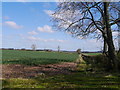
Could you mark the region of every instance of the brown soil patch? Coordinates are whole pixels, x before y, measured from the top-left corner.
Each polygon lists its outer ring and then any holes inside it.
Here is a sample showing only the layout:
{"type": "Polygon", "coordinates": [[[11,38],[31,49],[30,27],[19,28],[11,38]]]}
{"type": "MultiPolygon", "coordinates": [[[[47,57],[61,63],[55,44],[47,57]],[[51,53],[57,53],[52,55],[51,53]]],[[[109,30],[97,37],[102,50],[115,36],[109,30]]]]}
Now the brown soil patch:
{"type": "MultiPolygon", "coordinates": [[[[43,65],[35,66],[31,66],[16,64],[11,64],[7,65],[3,64],[2,67],[2,78],[30,78],[35,77],[39,75],[44,75],[42,74],[46,75],[50,75],[65,74],[69,74],[73,73],[70,71],[73,70],[71,71],[75,70],[76,66],[76,64],[74,63],[69,62],[71,63],[66,62],[68,63],[55,64],[43,65]]],[[[0,66],[1,68],[1,64],[0,66]]]]}

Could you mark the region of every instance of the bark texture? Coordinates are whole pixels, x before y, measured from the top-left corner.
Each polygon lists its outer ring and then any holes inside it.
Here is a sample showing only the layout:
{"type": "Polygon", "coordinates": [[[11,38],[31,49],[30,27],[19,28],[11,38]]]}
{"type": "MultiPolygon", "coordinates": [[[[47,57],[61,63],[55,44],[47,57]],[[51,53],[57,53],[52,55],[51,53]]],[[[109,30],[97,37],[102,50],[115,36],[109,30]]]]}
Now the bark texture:
{"type": "Polygon", "coordinates": [[[111,28],[109,22],[109,14],[108,10],[109,6],[109,2],[104,2],[104,9],[105,19],[105,23],[107,38],[108,52],[109,60],[110,58],[109,62],[110,66],[109,64],[109,69],[116,69],[114,70],[118,71],[118,61],[115,51],[115,47],[114,47],[112,33],[111,28]]]}

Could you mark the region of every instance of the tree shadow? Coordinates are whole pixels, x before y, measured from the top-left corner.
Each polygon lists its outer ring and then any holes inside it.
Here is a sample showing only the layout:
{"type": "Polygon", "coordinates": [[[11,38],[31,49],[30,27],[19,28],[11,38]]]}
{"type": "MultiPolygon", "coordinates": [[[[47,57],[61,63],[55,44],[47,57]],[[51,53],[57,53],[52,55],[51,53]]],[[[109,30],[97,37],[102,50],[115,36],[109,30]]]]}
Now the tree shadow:
{"type": "Polygon", "coordinates": [[[114,88],[118,88],[116,89],[120,88],[120,83],[119,85],[120,77],[111,77],[113,76],[109,77],[104,77],[108,74],[98,73],[93,73],[95,74],[91,73],[87,73],[87,74],[84,72],[77,72],[79,73],[75,73],[70,75],[59,75],[46,78],[42,78],[40,77],[34,78],[37,80],[42,82],[43,83],[47,83],[49,84],[45,87],[52,88],[56,87],[61,88],[82,88],[80,89],[85,88],[100,88],[98,89],[103,88],[109,89],[114,88]]]}

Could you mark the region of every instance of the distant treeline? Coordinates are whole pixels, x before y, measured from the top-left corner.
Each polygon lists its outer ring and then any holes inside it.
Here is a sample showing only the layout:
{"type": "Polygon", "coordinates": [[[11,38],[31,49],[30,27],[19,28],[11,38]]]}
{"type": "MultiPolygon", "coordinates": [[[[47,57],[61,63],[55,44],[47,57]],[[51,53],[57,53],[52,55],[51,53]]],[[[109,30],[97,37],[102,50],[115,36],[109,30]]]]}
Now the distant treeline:
{"type": "MultiPolygon", "coordinates": [[[[9,48],[1,48],[0,50],[19,50],[32,51],[46,51],[51,52],[56,50],[48,49],[37,49],[35,50],[22,48],[21,49],[9,48]]],[[[82,53],[102,53],[102,51],[93,51],[95,52],[91,51],[82,51],[82,53]]],[[[61,50],[61,52],[69,52],[73,53],[77,51],[69,51],[61,50]]]]}
{"type": "Polygon", "coordinates": [[[21,49],[9,48],[1,48],[1,50],[19,50],[32,51],[54,51],[50,49],[37,49],[35,50],[22,48],[21,49]]]}

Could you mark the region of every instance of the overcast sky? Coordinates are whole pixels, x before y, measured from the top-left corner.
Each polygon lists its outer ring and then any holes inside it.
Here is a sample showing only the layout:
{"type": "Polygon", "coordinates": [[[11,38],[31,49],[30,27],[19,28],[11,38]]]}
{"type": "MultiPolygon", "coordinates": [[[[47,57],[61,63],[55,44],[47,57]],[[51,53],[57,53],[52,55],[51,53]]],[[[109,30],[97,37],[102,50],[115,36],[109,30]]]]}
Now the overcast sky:
{"type": "Polygon", "coordinates": [[[102,42],[95,39],[84,39],[82,40],[78,38],[73,38],[70,34],[63,32],[59,31],[55,31],[52,27],[52,23],[50,20],[49,12],[55,10],[57,5],[56,4],[55,2],[15,2],[4,2],[2,5],[2,26],[3,24],[2,31],[2,47],[5,48],[31,48],[32,43],[33,44],[36,44],[37,48],[42,49],[52,49],[56,50],[58,46],[59,45],[62,50],[76,50],[79,48],[80,48],[84,51],[96,51],[101,50],[102,42]]]}

